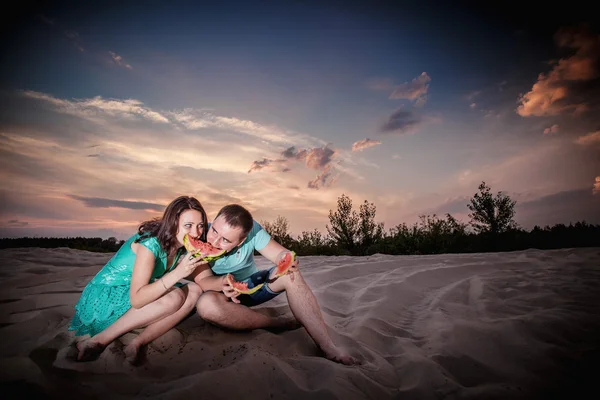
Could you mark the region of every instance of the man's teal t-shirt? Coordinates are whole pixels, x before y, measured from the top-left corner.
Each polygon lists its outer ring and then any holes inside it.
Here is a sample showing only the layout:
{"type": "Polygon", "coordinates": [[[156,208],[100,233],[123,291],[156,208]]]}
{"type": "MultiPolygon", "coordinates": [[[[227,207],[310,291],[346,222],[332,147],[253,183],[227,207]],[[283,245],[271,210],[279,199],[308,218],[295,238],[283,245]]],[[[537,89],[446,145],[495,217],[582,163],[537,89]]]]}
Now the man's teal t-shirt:
{"type": "Polygon", "coordinates": [[[215,275],[224,275],[228,273],[232,274],[237,281],[242,281],[248,278],[253,274],[258,271],[254,259],[254,250],[261,251],[269,242],[271,237],[267,231],[263,229],[261,225],[253,220],[253,227],[244,242],[238,248],[233,250],[225,256],[209,264],[212,270],[215,275]]]}

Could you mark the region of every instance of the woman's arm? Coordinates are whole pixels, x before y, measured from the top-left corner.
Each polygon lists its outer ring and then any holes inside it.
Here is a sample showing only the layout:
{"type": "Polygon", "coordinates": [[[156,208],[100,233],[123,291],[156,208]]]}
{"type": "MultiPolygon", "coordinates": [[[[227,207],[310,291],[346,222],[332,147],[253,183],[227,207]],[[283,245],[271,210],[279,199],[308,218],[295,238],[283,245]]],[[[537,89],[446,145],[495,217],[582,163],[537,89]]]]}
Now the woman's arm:
{"type": "Polygon", "coordinates": [[[192,259],[186,258],[179,263],[177,267],[152,283],[149,283],[154,269],[155,260],[155,256],[149,249],[142,245],[136,243],[131,246],[136,255],[132,276],[130,290],[130,301],[133,308],[141,308],[150,303],[156,300],[162,296],[181,279],[189,275],[199,265],[203,263],[200,259],[192,259]]]}

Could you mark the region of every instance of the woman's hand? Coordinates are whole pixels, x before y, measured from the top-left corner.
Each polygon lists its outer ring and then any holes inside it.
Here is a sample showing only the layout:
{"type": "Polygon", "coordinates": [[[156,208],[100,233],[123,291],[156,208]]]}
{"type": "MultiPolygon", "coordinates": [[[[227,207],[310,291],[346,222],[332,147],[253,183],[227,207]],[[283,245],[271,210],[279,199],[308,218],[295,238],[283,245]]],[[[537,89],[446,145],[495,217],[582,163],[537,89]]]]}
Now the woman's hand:
{"type": "Polygon", "coordinates": [[[223,293],[235,303],[240,303],[240,300],[236,298],[238,297],[240,293],[235,290],[229,283],[227,279],[227,275],[224,275],[222,281],[222,289],[223,293]]]}
{"type": "Polygon", "coordinates": [[[178,264],[174,271],[179,275],[181,279],[188,277],[191,274],[200,266],[208,264],[208,262],[203,260],[199,257],[194,258],[190,253],[186,253],[181,259],[178,264]]]}

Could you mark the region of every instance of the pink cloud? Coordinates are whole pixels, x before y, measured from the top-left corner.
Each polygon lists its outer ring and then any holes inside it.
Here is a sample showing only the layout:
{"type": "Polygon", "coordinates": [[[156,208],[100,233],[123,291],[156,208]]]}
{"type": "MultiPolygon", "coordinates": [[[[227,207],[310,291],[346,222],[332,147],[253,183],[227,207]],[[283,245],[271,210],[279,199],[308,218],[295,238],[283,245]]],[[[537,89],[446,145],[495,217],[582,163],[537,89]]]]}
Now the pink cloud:
{"type": "Polygon", "coordinates": [[[353,143],[352,147],[352,151],[361,151],[368,148],[381,144],[381,142],[367,138],[353,143]]]}
{"type": "Polygon", "coordinates": [[[545,135],[553,133],[557,133],[559,130],[559,126],[556,124],[555,124],[550,127],[543,130],[545,131],[543,132],[545,135]]]}
{"type": "Polygon", "coordinates": [[[592,132],[586,135],[578,137],[575,142],[578,144],[583,145],[587,145],[600,144],[600,131],[595,131],[597,132],[592,132]]]}
{"type": "Polygon", "coordinates": [[[419,105],[423,105],[425,101],[431,79],[425,71],[422,74],[415,78],[410,82],[406,82],[397,86],[396,87],[389,97],[391,99],[404,99],[415,100],[419,105]]]}
{"type": "Polygon", "coordinates": [[[560,29],[555,36],[555,40],[558,47],[575,49],[575,54],[569,57],[560,59],[549,73],[540,73],[537,81],[529,92],[520,97],[517,113],[522,116],[539,116],[556,115],[568,112],[578,114],[589,110],[589,106],[583,99],[581,89],[575,86],[579,83],[597,78],[600,74],[600,36],[591,33],[583,29],[560,29]]]}

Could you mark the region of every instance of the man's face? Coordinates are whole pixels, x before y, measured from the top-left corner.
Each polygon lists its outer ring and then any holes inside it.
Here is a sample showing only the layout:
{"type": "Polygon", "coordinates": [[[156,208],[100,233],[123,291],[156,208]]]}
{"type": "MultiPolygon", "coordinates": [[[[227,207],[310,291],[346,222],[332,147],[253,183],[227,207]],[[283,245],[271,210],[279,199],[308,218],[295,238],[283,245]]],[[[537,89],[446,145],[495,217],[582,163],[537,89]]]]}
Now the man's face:
{"type": "Polygon", "coordinates": [[[242,234],[242,227],[233,227],[226,223],[222,216],[220,216],[214,220],[209,229],[207,235],[207,241],[212,245],[217,248],[228,252],[243,242],[245,238],[242,234]]]}

